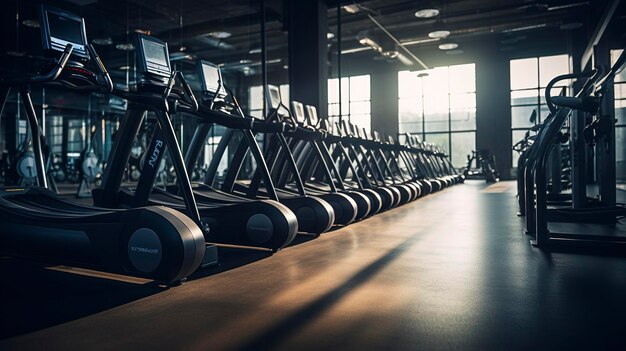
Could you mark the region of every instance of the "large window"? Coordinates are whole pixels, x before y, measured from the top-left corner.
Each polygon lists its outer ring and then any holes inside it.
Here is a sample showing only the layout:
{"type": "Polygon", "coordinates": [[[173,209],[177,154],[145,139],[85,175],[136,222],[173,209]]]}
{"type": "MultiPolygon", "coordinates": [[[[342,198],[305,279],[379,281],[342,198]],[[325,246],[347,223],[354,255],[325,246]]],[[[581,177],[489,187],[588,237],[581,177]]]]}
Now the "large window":
{"type": "Polygon", "coordinates": [[[328,108],[329,120],[337,123],[340,119],[340,114],[342,120],[347,120],[356,125],[369,131],[371,130],[370,82],[370,75],[359,75],[361,76],[345,77],[341,78],[341,114],[339,108],[339,83],[337,78],[328,80],[328,108]]]}
{"type": "Polygon", "coordinates": [[[440,146],[450,155],[454,167],[463,167],[466,162],[466,156],[475,149],[476,119],[475,64],[471,63],[460,65],[441,67],[426,71],[399,71],[399,133],[416,133],[426,141],[434,143],[440,146]]]}
{"type": "MultiPolygon", "coordinates": [[[[616,130],[616,175],[619,182],[626,182],[626,69],[619,74],[614,79],[615,117],[617,119],[616,130]]],[[[623,50],[611,50],[611,65],[613,65],[621,54],[623,50]]]]}
{"type": "MultiPolygon", "coordinates": [[[[545,99],[545,88],[551,79],[559,75],[569,73],[571,65],[570,60],[568,55],[555,55],[551,56],[536,57],[512,60],[510,62],[511,115],[512,139],[513,144],[522,139],[527,131],[533,124],[530,120],[531,115],[535,112],[537,117],[535,123],[540,123],[549,113],[545,99]]],[[[558,87],[566,87],[570,84],[568,80],[558,83],[553,90],[552,94],[558,94],[558,87]]],[[[516,167],[519,154],[512,150],[513,160],[513,166],[516,167]]]]}

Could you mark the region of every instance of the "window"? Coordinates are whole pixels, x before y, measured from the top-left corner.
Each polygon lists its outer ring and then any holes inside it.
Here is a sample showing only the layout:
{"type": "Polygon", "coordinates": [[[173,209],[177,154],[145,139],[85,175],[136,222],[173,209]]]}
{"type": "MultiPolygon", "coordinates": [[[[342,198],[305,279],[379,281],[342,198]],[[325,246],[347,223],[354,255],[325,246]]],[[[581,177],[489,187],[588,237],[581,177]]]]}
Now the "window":
{"type": "MultiPolygon", "coordinates": [[[[614,81],[615,117],[617,119],[616,128],[616,174],[618,182],[626,182],[626,70],[623,70],[620,74],[616,76],[614,81]]],[[[624,50],[620,49],[618,50],[611,50],[611,66],[615,63],[624,50]]]]}
{"type": "MultiPolygon", "coordinates": [[[[511,117],[512,135],[512,142],[513,144],[522,139],[527,131],[534,124],[529,120],[534,110],[536,114],[536,123],[540,123],[549,113],[545,100],[545,88],[552,79],[556,76],[569,73],[571,67],[569,55],[555,55],[551,56],[536,57],[512,60],[510,62],[511,117]]],[[[566,80],[558,83],[553,90],[552,94],[558,94],[558,87],[569,87],[570,81],[566,80]]],[[[513,161],[513,166],[516,167],[519,156],[518,152],[512,151],[513,161]]]]}
{"type": "Polygon", "coordinates": [[[422,139],[436,144],[443,148],[450,156],[452,162],[455,167],[464,167],[466,162],[466,157],[475,147],[476,123],[475,64],[471,63],[460,65],[441,67],[425,71],[399,71],[399,133],[418,133],[422,139]]]}
{"type": "Polygon", "coordinates": [[[362,76],[345,77],[341,79],[341,114],[339,111],[339,84],[337,78],[328,80],[328,114],[330,122],[337,122],[341,119],[346,119],[369,132],[371,128],[370,83],[370,75],[360,75],[362,76]]]}

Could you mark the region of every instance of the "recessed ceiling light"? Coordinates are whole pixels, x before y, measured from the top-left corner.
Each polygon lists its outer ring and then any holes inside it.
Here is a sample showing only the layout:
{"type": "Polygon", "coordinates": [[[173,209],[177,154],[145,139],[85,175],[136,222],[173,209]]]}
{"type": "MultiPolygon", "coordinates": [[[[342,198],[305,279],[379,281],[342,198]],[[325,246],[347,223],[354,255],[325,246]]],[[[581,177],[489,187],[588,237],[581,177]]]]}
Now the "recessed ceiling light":
{"type": "Polygon", "coordinates": [[[289,68],[288,65],[284,65],[283,68],[284,69],[288,69],[289,68]]]}
{"type": "Polygon", "coordinates": [[[148,35],[152,34],[150,30],[142,29],[134,29],[134,32],[137,33],[148,35]]]}
{"type": "Polygon", "coordinates": [[[328,32],[327,35],[327,39],[333,39],[335,37],[334,33],[330,32],[328,32]]]}
{"type": "Polygon", "coordinates": [[[355,13],[360,12],[360,9],[358,5],[354,4],[350,5],[347,5],[343,6],[343,8],[346,12],[354,14],[355,13]]]}
{"type": "Polygon", "coordinates": [[[126,65],[122,65],[124,66],[120,66],[119,69],[123,71],[126,71],[130,69],[130,66],[126,65]]]}
{"type": "Polygon", "coordinates": [[[580,28],[584,25],[583,24],[579,22],[572,22],[570,23],[565,23],[559,26],[561,27],[558,27],[562,30],[572,30],[580,28]]]}
{"type": "Polygon", "coordinates": [[[262,49],[260,48],[254,48],[249,50],[249,54],[254,54],[261,53],[262,51],[262,49]]]}
{"type": "Polygon", "coordinates": [[[434,31],[429,33],[428,36],[431,38],[445,38],[449,36],[450,35],[450,31],[444,30],[440,30],[438,31],[434,31]]]}
{"type": "Polygon", "coordinates": [[[215,31],[207,33],[207,35],[217,39],[224,39],[228,38],[232,35],[230,32],[222,31],[215,31]]]}
{"type": "Polygon", "coordinates": [[[441,50],[453,50],[457,48],[458,48],[459,45],[456,43],[444,43],[446,44],[441,44],[437,47],[441,50]]]}
{"type": "Polygon", "coordinates": [[[38,21],[37,20],[29,19],[25,19],[27,20],[23,20],[22,23],[23,25],[32,28],[40,28],[40,25],[38,21]]]}
{"type": "Polygon", "coordinates": [[[455,49],[453,50],[449,50],[445,52],[446,54],[451,55],[459,55],[464,53],[464,50],[460,49],[455,49]]]}
{"type": "Polygon", "coordinates": [[[129,43],[120,43],[122,44],[117,44],[115,47],[116,49],[124,51],[131,51],[135,49],[133,44],[129,43]]]}
{"type": "Polygon", "coordinates": [[[423,9],[416,12],[415,11],[415,16],[418,18],[430,18],[438,16],[440,12],[438,9],[423,9]]]}
{"type": "Polygon", "coordinates": [[[112,45],[113,43],[113,41],[111,37],[107,37],[103,38],[96,38],[92,40],[92,44],[93,43],[97,45],[112,45]]]}

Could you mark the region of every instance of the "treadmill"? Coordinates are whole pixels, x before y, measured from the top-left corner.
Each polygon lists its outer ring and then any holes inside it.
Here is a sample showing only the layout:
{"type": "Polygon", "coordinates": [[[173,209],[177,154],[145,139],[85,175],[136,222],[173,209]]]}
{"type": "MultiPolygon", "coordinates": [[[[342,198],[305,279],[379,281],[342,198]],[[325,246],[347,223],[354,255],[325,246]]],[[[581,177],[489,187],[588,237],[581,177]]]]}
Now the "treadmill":
{"type": "Polygon", "coordinates": [[[135,91],[114,90],[115,94],[129,101],[129,112],[119,129],[117,138],[109,156],[108,167],[104,174],[102,188],[94,190],[94,201],[104,207],[135,207],[150,204],[167,206],[189,214],[197,214],[206,228],[205,239],[208,243],[277,251],[291,242],[296,235],[298,223],[294,214],[285,206],[275,201],[250,201],[210,202],[203,198],[198,204],[170,118],[170,114],[176,112],[185,112],[187,117],[194,118],[188,114],[196,112],[199,106],[191,89],[181,73],[171,69],[166,43],[154,37],[137,33],[136,38],[137,56],[139,71],[142,78],[135,91]],[[122,187],[122,173],[128,162],[132,149],[132,143],[144,121],[147,110],[151,110],[157,116],[158,126],[154,130],[141,173],[136,188],[122,187]],[[175,192],[154,188],[158,167],[167,148],[174,166],[178,185],[175,192]]]}
{"type": "Polygon", "coordinates": [[[40,12],[40,24],[46,57],[42,59],[43,63],[42,73],[28,74],[21,72],[17,75],[0,77],[0,109],[4,107],[11,88],[19,90],[30,126],[38,186],[26,188],[0,188],[0,251],[15,256],[38,259],[160,281],[166,283],[176,283],[183,280],[201,265],[205,251],[202,231],[189,217],[168,208],[154,206],[123,210],[113,210],[81,205],[63,200],[48,188],[43,151],[45,142],[30,94],[31,85],[49,84],[68,91],[87,93],[95,92],[106,93],[112,90],[112,81],[92,46],[88,44],[83,18],[62,10],[42,5],[40,12]]]}
{"type": "MultiPolygon", "coordinates": [[[[292,101],[291,105],[294,119],[298,126],[297,130],[287,132],[286,136],[307,191],[312,195],[319,196],[333,204],[333,201],[328,194],[339,194],[350,197],[356,205],[355,219],[359,220],[373,214],[371,201],[367,196],[359,192],[346,190],[342,180],[338,178],[338,171],[334,167],[334,163],[327,161],[328,153],[318,142],[323,137],[323,133],[310,125],[302,102],[292,101]]],[[[285,187],[289,180],[289,174],[285,173],[279,181],[279,186],[285,187]]],[[[339,207],[339,203],[335,203],[333,207],[336,212],[341,211],[345,213],[344,209],[339,207]]]]}
{"type": "MultiPolygon", "coordinates": [[[[304,122],[305,118],[303,106],[299,105],[300,109],[295,115],[281,102],[280,91],[277,86],[267,85],[270,107],[267,121],[276,121],[287,122],[290,127],[283,133],[274,133],[267,135],[268,139],[265,149],[268,161],[271,166],[270,171],[274,180],[279,193],[285,196],[291,196],[304,194],[313,196],[327,202],[332,206],[335,213],[335,225],[347,225],[354,221],[358,213],[362,218],[369,210],[368,200],[360,194],[350,195],[336,191],[333,183],[329,181],[331,191],[322,191],[318,188],[311,187],[307,182],[308,178],[305,174],[307,170],[300,155],[300,141],[314,139],[318,133],[314,130],[306,128],[304,122]],[[359,209],[356,201],[360,201],[363,208],[359,209]]],[[[329,179],[329,170],[326,169],[325,179],[329,179]]]]}
{"type": "MultiPolygon", "coordinates": [[[[320,167],[322,163],[317,159],[313,160],[309,168],[314,174],[318,172],[326,172],[326,168],[331,169],[334,180],[338,189],[349,193],[356,192],[366,196],[370,205],[370,210],[367,216],[371,216],[381,211],[382,199],[374,190],[364,188],[357,176],[354,182],[345,180],[340,171],[338,164],[341,158],[333,158],[327,145],[327,141],[333,138],[332,124],[328,124],[326,120],[319,120],[316,107],[311,105],[305,105],[306,117],[306,122],[307,126],[316,130],[319,132],[319,138],[314,138],[312,141],[321,154],[322,160],[326,161],[326,167],[320,167]]],[[[353,174],[358,174],[352,163],[347,163],[353,174]]],[[[322,176],[316,176],[317,179],[322,176]]],[[[356,199],[354,201],[360,202],[356,199]]]]}
{"type": "Polygon", "coordinates": [[[333,156],[340,156],[345,148],[347,157],[342,158],[344,163],[342,166],[345,174],[348,168],[346,162],[354,162],[358,168],[358,172],[352,176],[358,176],[365,186],[375,191],[381,196],[383,209],[386,210],[396,207],[400,201],[400,192],[396,189],[387,187],[382,183],[378,177],[379,170],[375,168],[375,165],[371,164],[362,149],[357,132],[345,119],[341,124],[335,123],[335,129],[339,134],[339,141],[335,146],[333,156]]]}
{"type": "Polygon", "coordinates": [[[337,178],[342,180],[345,186],[352,189],[357,189],[367,196],[372,204],[376,213],[390,209],[393,204],[393,195],[390,190],[377,187],[373,185],[368,173],[370,171],[356,156],[353,149],[350,145],[345,144],[344,133],[337,123],[333,124],[326,119],[319,119],[319,130],[322,131],[324,136],[320,142],[328,152],[327,160],[334,163],[338,173],[337,178]]]}
{"type": "MultiPolygon", "coordinates": [[[[198,66],[204,99],[196,116],[207,122],[219,116],[220,124],[229,128],[222,136],[204,178],[201,183],[195,185],[199,195],[208,202],[224,202],[239,201],[243,198],[258,200],[271,200],[278,201],[296,214],[299,233],[318,235],[330,229],[336,218],[334,209],[327,201],[301,193],[297,194],[286,193],[280,189],[276,189],[268,165],[255,137],[255,133],[262,133],[267,135],[282,134],[285,124],[280,121],[265,121],[245,116],[232,92],[223,83],[219,67],[201,60],[198,66]],[[228,145],[234,142],[236,133],[240,133],[242,137],[235,150],[222,183],[217,185],[217,170],[220,160],[224,157],[228,145]],[[242,169],[246,158],[250,153],[257,165],[250,180],[242,179],[242,169]]],[[[192,168],[199,162],[200,149],[208,137],[211,129],[210,123],[200,123],[196,129],[186,154],[187,167],[192,168]]]]}

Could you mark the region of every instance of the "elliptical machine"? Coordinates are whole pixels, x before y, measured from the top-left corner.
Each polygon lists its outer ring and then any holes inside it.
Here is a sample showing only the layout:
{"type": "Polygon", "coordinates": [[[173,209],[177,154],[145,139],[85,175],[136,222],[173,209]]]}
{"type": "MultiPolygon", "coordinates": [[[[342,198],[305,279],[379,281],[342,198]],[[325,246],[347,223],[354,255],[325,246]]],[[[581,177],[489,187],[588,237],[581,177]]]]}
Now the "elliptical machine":
{"type": "Polygon", "coordinates": [[[92,46],[88,44],[83,18],[65,11],[42,5],[40,13],[40,19],[44,49],[52,58],[45,58],[41,73],[27,74],[21,69],[19,74],[0,77],[0,112],[4,106],[11,88],[19,89],[30,127],[38,186],[26,188],[0,188],[0,250],[4,253],[16,256],[40,259],[151,279],[168,283],[176,283],[182,281],[199,267],[204,255],[204,243],[201,229],[187,217],[176,211],[160,207],[145,207],[127,210],[111,210],[81,205],[63,200],[49,188],[43,151],[45,143],[29,91],[32,85],[52,84],[60,88],[75,92],[89,93],[93,92],[108,93],[114,88],[111,79],[92,46]]]}

